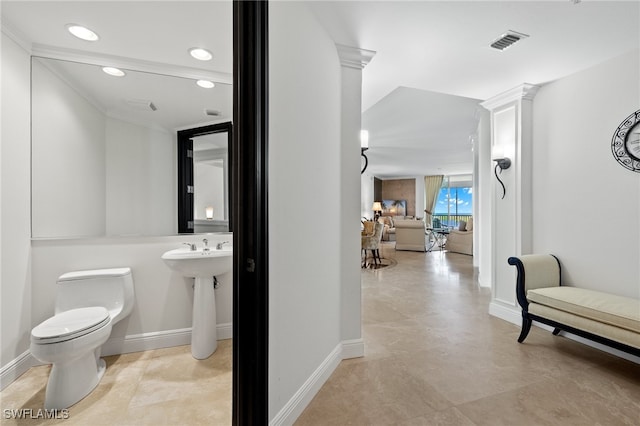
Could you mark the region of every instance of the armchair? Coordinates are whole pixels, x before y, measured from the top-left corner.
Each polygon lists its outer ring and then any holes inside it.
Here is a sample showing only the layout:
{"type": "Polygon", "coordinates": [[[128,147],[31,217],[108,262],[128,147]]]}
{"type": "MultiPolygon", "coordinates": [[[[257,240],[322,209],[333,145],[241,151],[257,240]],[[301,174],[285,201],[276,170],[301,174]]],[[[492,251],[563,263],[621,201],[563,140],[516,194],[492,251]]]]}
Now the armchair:
{"type": "Polygon", "coordinates": [[[379,247],[382,236],[384,225],[378,222],[375,222],[373,234],[367,234],[363,233],[361,237],[361,251],[365,254],[362,263],[362,267],[366,267],[367,250],[371,250],[374,262],[377,267],[378,262],[381,260],[379,252],[379,247]]]}
{"type": "Polygon", "coordinates": [[[468,255],[473,255],[473,220],[471,217],[468,222],[461,221],[459,229],[452,229],[447,237],[446,245],[446,249],[451,252],[455,252],[468,255]]]}

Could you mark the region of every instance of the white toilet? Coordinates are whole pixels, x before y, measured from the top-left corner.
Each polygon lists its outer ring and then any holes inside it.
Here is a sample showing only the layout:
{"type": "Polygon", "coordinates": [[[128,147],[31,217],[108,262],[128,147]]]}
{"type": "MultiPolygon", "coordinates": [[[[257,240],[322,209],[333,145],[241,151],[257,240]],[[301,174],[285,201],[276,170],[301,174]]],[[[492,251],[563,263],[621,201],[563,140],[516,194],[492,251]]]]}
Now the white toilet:
{"type": "Polygon", "coordinates": [[[62,409],[67,408],[79,401],[91,392],[98,384],[106,369],[105,361],[100,358],[101,347],[109,338],[113,325],[131,313],[134,302],[134,294],[133,281],[130,268],[92,270],[66,273],[59,277],[54,316],[44,321],[32,330],[30,350],[34,357],[44,363],[53,364],[46,389],[44,409],[62,409]]]}

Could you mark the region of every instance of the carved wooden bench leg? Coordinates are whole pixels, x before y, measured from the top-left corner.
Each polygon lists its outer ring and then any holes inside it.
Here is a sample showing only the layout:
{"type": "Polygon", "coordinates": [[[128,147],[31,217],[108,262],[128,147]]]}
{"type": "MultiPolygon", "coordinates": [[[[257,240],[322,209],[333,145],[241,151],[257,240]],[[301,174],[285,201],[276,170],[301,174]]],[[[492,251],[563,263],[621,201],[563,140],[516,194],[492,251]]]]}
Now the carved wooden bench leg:
{"type": "Polygon", "coordinates": [[[522,329],[520,335],[517,342],[521,343],[524,341],[528,334],[530,330],[532,324],[532,320],[527,316],[526,316],[523,311],[523,318],[522,329]]]}

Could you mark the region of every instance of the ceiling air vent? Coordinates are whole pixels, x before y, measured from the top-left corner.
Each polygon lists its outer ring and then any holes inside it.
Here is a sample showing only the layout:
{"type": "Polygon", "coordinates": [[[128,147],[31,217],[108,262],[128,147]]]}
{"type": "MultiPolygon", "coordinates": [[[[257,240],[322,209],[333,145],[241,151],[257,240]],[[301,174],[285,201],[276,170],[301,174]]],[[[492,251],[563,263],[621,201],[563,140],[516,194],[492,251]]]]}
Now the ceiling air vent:
{"type": "Polygon", "coordinates": [[[156,111],[157,107],[154,105],[152,101],[139,99],[126,99],[125,102],[128,106],[132,108],[137,110],[148,111],[156,111]]]}
{"type": "Polygon", "coordinates": [[[518,41],[529,36],[525,34],[517,32],[510,30],[503,34],[497,39],[492,42],[491,47],[502,51],[511,46],[518,41]]]}

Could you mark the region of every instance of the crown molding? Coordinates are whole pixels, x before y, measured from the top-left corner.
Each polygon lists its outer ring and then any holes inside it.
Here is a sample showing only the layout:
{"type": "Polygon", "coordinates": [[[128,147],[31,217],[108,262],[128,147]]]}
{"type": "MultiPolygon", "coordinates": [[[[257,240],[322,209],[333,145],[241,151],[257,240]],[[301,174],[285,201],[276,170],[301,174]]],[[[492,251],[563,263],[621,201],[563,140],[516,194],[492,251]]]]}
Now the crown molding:
{"type": "Polygon", "coordinates": [[[2,17],[1,22],[1,32],[11,39],[23,49],[28,53],[31,54],[32,43],[30,39],[21,31],[6,19],[7,18],[2,17]]]}
{"type": "Polygon", "coordinates": [[[233,78],[231,73],[212,71],[163,63],[142,60],[105,54],[101,54],[79,50],[58,47],[34,43],[31,48],[31,52],[33,56],[84,63],[93,65],[106,66],[106,65],[129,70],[193,79],[204,79],[213,81],[222,84],[232,84],[233,78]]]}
{"type": "Polygon", "coordinates": [[[538,91],[540,86],[525,83],[521,85],[493,97],[479,104],[490,111],[515,101],[526,100],[532,101],[538,91]]]}
{"type": "Polygon", "coordinates": [[[338,44],[336,44],[338,54],[342,66],[362,70],[371,60],[375,56],[376,52],[374,51],[338,44]]]}

